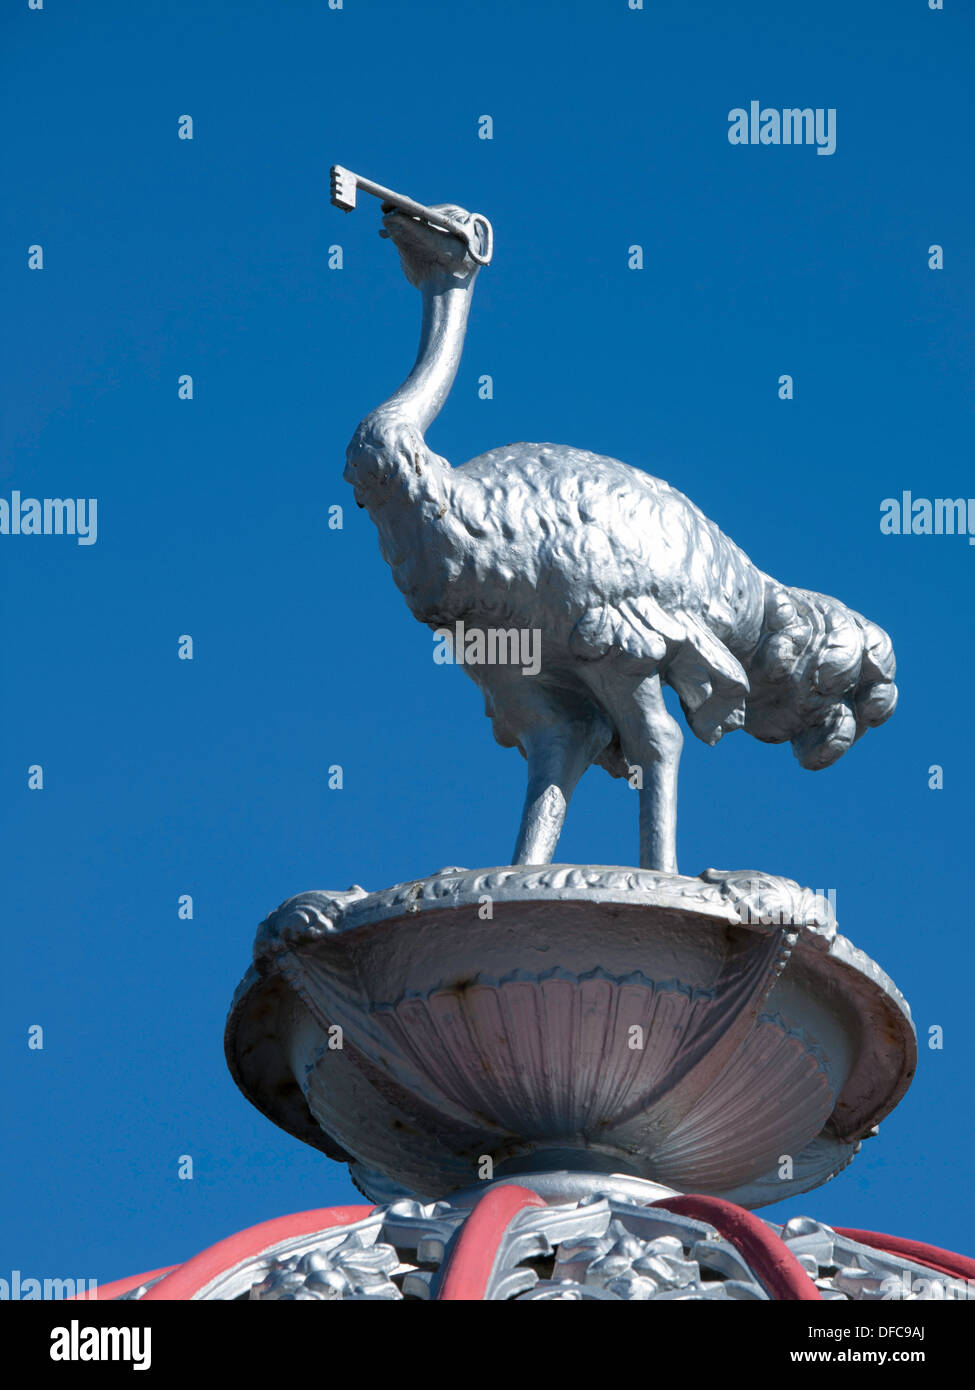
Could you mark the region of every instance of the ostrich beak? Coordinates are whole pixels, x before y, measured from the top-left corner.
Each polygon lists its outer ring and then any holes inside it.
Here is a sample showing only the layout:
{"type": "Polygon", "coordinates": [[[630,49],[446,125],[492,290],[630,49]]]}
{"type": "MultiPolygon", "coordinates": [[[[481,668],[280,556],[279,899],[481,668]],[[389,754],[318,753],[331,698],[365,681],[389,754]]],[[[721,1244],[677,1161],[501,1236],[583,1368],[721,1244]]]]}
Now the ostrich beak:
{"type": "MultiPolygon", "coordinates": [[[[386,200],[381,203],[381,211],[385,216],[397,210],[395,204],[386,200]]],[[[379,232],[379,236],[385,239],[390,239],[390,232],[383,227],[379,232]]]]}
{"type": "MultiPolygon", "coordinates": [[[[347,212],[356,207],[356,194],[359,189],[380,199],[384,213],[398,211],[433,225],[465,242],[469,257],[482,267],[491,261],[493,248],[493,231],[487,218],[480,214],[473,215],[468,226],[460,226],[454,219],[435,208],[428,207],[350,171],[337,165],[330,170],[332,203],[347,212]]],[[[389,232],[379,233],[388,237],[389,232]]]]}

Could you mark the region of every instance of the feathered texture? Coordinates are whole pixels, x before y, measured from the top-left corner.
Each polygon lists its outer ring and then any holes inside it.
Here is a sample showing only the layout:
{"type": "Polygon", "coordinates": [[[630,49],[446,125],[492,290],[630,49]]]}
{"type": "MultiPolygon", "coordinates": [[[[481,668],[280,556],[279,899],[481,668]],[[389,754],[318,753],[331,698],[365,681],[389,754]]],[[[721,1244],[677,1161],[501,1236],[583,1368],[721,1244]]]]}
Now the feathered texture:
{"type": "Polygon", "coordinates": [[[885,721],[896,704],[893,653],[885,633],[833,599],[781,585],[766,575],[686,497],[667,483],[613,459],[568,446],[520,443],[487,452],[455,470],[426,447],[424,433],[441,408],[458,370],[474,280],[478,271],[460,237],[445,236],[418,219],[389,211],[383,225],[399,250],[408,279],[421,290],[423,313],[417,361],[403,385],[361,423],[348,449],[345,476],[377,525],[382,552],[416,618],[434,628],[464,626],[498,638],[513,630],[542,640],[530,670],[483,661],[464,670],[481,688],[498,743],[519,748],[528,760],[528,790],[513,862],[551,862],[571,792],[586,766],[596,762],[618,777],[640,768],[640,865],[676,874],[676,779],[682,736],[663,699],[661,682],[676,690],[691,730],[709,745],[738,727],[765,741],[790,740],[802,765],[816,770],[834,762],[867,727],[885,721]]]}
{"type": "Polygon", "coordinates": [[[767,578],[763,635],[748,665],[750,687],[743,727],[757,738],[773,743],[791,739],[797,758],[804,767],[817,770],[833,764],[867,728],[884,723],[896,706],[895,661],[890,638],[879,627],[833,598],[800,589],[787,588],[767,578]]]}
{"type": "MultiPolygon", "coordinates": [[[[571,685],[573,667],[614,664],[614,670],[654,673],[676,690],[692,732],[710,746],[738,727],[767,743],[791,740],[799,763],[812,770],[830,766],[867,728],[886,721],[896,704],[892,642],[879,627],[831,597],[782,585],[758,569],[743,551],[675,487],[617,460],[567,446],[521,443],[493,450],[453,470],[415,438],[391,467],[392,450],[382,450],[384,505],[374,512],[384,554],[416,617],[435,628],[466,621],[468,626],[542,629],[542,682],[571,685]]],[[[486,692],[498,742],[521,746],[519,712],[509,708],[510,690],[497,668],[466,668],[486,692]]],[[[597,761],[615,776],[627,776],[627,764],[616,733],[597,761]]],[[[353,464],[347,472],[365,493],[364,474],[353,464]]]]}

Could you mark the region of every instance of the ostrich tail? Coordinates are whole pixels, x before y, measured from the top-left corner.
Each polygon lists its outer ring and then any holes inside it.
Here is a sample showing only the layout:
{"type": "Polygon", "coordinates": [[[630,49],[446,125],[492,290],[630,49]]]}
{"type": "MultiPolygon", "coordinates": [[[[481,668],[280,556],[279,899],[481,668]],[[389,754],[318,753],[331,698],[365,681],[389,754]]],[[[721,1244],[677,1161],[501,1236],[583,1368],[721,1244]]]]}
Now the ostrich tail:
{"type": "Polygon", "coordinates": [[[763,631],[748,670],[752,688],[744,727],[761,740],[777,742],[789,739],[802,766],[816,771],[834,763],[866,729],[887,720],[896,705],[893,650],[887,633],[835,599],[815,592],[789,588],[768,580],[763,631]]]}
{"type": "Polygon", "coordinates": [[[875,727],[885,722],[896,709],[898,693],[894,680],[896,672],[896,662],[890,637],[882,628],[855,614],[863,634],[863,653],[859,679],[853,701],[857,722],[857,738],[869,727],[875,727]]]}

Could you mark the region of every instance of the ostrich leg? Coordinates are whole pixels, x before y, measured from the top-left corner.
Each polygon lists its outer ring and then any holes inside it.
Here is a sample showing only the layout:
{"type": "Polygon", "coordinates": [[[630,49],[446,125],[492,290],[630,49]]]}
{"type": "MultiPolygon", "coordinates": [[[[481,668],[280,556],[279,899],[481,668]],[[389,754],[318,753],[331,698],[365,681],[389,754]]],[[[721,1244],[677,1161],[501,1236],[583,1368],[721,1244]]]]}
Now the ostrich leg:
{"type": "Polygon", "coordinates": [[[528,785],[522,819],[512,864],[543,864],[551,862],[563,825],[568,804],[579,778],[590,763],[591,739],[573,723],[544,726],[523,738],[528,764],[528,785]]]}
{"type": "Polygon", "coordinates": [[[677,794],[677,776],[683,737],[680,727],[666,709],[658,675],[644,678],[630,693],[623,711],[617,706],[617,713],[622,715],[618,724],[621,744],[628,762],[641,770],[642,782],[639,792],[640,867],[668,873],[677,873],[676,840],[677,794]]]}

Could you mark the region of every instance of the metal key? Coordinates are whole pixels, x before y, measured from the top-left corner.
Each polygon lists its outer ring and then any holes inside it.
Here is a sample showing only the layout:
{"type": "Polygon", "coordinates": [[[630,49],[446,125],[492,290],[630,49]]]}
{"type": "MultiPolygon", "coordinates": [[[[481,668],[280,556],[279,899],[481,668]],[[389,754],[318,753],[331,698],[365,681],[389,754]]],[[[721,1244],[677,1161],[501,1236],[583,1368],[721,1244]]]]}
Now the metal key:
{"type": "Polygon", "coordinates": [[[480,214],[472,214],[470,224],[462,224],[436,209],[424,205],[354,173],[342,166],[336,165],[330,169],[331,203],[344,211],[355,210],[358,189],[368,193],[410,215],[421,219],[463,240],[466,244],[471,259],[480,265],[487,265],[491,260],[493,249],[493,229],[488,219],[480,214]],[[478,249],[477,234],[479,229],[485,249],[483,253],[478,249]]]}

